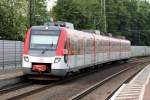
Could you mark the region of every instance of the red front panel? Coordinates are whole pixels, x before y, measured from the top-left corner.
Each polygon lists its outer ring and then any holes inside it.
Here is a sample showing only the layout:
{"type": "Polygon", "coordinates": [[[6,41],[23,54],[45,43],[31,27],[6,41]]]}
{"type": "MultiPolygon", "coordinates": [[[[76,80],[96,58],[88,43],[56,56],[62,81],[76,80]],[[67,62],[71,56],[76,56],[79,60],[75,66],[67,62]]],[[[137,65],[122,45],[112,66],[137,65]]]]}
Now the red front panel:
{"type": "Polygon", "coordinates": [[[59,39],[57,48],[56,53],[57,56],[63,56],[64,52],[63,54],[64,50],[63,52],[64,46],[64,40],[65,42],[67,35],[67,31],[66,33],[65,29],[61,28],[60,36],[59,39]]]}
{"type": "Polygon", "coordinates": [[[30,36],[31,28],[27,31],[25,40],[24,45],[24,54],[27,55],[28,53],[29,41],[30,36]]]}

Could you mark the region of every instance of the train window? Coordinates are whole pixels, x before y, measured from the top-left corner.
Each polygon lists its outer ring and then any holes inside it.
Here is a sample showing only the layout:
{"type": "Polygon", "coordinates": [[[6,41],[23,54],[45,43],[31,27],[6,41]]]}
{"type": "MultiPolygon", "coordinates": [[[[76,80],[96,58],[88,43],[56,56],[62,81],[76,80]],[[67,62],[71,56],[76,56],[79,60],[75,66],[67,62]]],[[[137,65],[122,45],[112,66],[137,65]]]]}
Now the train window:
{"type": "Polygon", "coordinates": [[[59,31],[54,31],[56,32],[52,31],[33,31],[31,32],[30,43],[30,49],[56,49],[58,41],[59,35],[59,31]]]}

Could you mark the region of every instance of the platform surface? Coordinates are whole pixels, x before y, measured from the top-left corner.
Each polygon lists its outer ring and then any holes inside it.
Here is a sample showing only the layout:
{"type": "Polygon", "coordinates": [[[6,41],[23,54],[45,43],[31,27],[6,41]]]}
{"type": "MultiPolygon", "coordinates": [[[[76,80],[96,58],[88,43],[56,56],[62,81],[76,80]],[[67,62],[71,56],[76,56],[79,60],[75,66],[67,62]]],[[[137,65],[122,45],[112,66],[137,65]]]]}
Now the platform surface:
{"type": "Polygon", "coordinates": [[[0,70],[0,80],[10,79],[11,78],[18,77],[24,75],[22,68],[17,68],[15,69],[10,69],[0,70]]]}
{"type": "Polygon", "coordinates": [[[122,85],[117,91],[110,99],[111,100],[150,100],[150,64],[148,65],[133,78],[129,83],[125,84],[122,85]]]}
{"type": "Polygon", "coordinates": [[[146,86],[145,92],[144,95],[143,100],[150,100],[150,79],[148,83],[146,86]]]}

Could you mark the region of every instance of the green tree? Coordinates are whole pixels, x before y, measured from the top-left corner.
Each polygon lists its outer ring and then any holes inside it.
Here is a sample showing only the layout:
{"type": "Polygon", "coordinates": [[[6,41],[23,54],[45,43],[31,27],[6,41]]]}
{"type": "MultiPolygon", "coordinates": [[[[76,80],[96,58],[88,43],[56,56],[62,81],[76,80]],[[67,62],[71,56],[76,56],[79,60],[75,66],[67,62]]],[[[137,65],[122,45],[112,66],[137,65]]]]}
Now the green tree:
{"type": "MultiPolygon", "coordinates": [[[[106,2],[106,6],[107,32],[111,33],[115,36],[126,36],[127,39],[131,40],[132,44],[135,45],[150,45],[150,43],[148,40],[150,37],[150,30],[149,32],[150,26],[150,9],[150,3],[143,0],[105,0],[106,2]]],[[[105,24],[104,26],[105,21],[103,4],[102,0],[58,0],[56,5],[53,9],[53,17],[57,20],[68,21],[74,23],[76,28],[79,29],[98,29],[102,31],[105,31],[105,24]]]]}
{"type": "Polygon", "coordinates": [[[42,25],[51,18],[49,16],[48,14],[48,11],[46,9],[46,2],[45,1],[47,0],[31,0],[31,24],[34,25],[42,25]]]}
{"type": "MultiPolygon", "coordinates": [[[[0,0],[0,37],[4,39],[9,39],[22,40],[22,38],[24,38],[26,30],[29,28],[29,0],[0,0]]],[[[43,25],[49,18],[48,11],[46,11],[46,4],[45,0],[31,0],[32,2],[32,8],[31,12],[32,18],[32,25],[43,25]]]]}
{"type": "Polygon", "coordinates": [[[87,19],[87,16],[85,16],[81,13],[80,9],[81,8],[77,6],[73,1],[74,0],[58,0],[57,5],[54,7],[53,12],[54,20],[58,20],[65,21],[69,22],[67,21],[74,23],[75,27],[78,27],[76,28],[81,29],[85,27],[84,24],[85,26],[85,19],[87,19]]]}

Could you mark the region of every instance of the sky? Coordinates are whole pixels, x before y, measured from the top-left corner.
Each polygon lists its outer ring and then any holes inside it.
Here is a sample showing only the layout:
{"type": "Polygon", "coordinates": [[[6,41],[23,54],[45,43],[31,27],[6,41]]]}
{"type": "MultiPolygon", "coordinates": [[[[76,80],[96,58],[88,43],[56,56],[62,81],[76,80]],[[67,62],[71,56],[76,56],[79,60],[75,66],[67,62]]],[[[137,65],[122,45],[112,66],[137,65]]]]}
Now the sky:
{"type": "MultiPolygon", "coordinates": [[[[52,10],[52,7],[57,3],[54,3],[58,0],[47,0],[47,9],[49,12],[51,8],[52,10]]],[[[145,0],[148,1],[150,2],[150,0],[145,0]]]]}
{"type": "Polygon", "coordinates": [[[58,0],[47,0],[47,9],[49,12],[51,8],[52,10],[52,7],[56,4],[54,3],[58,0]]]}

